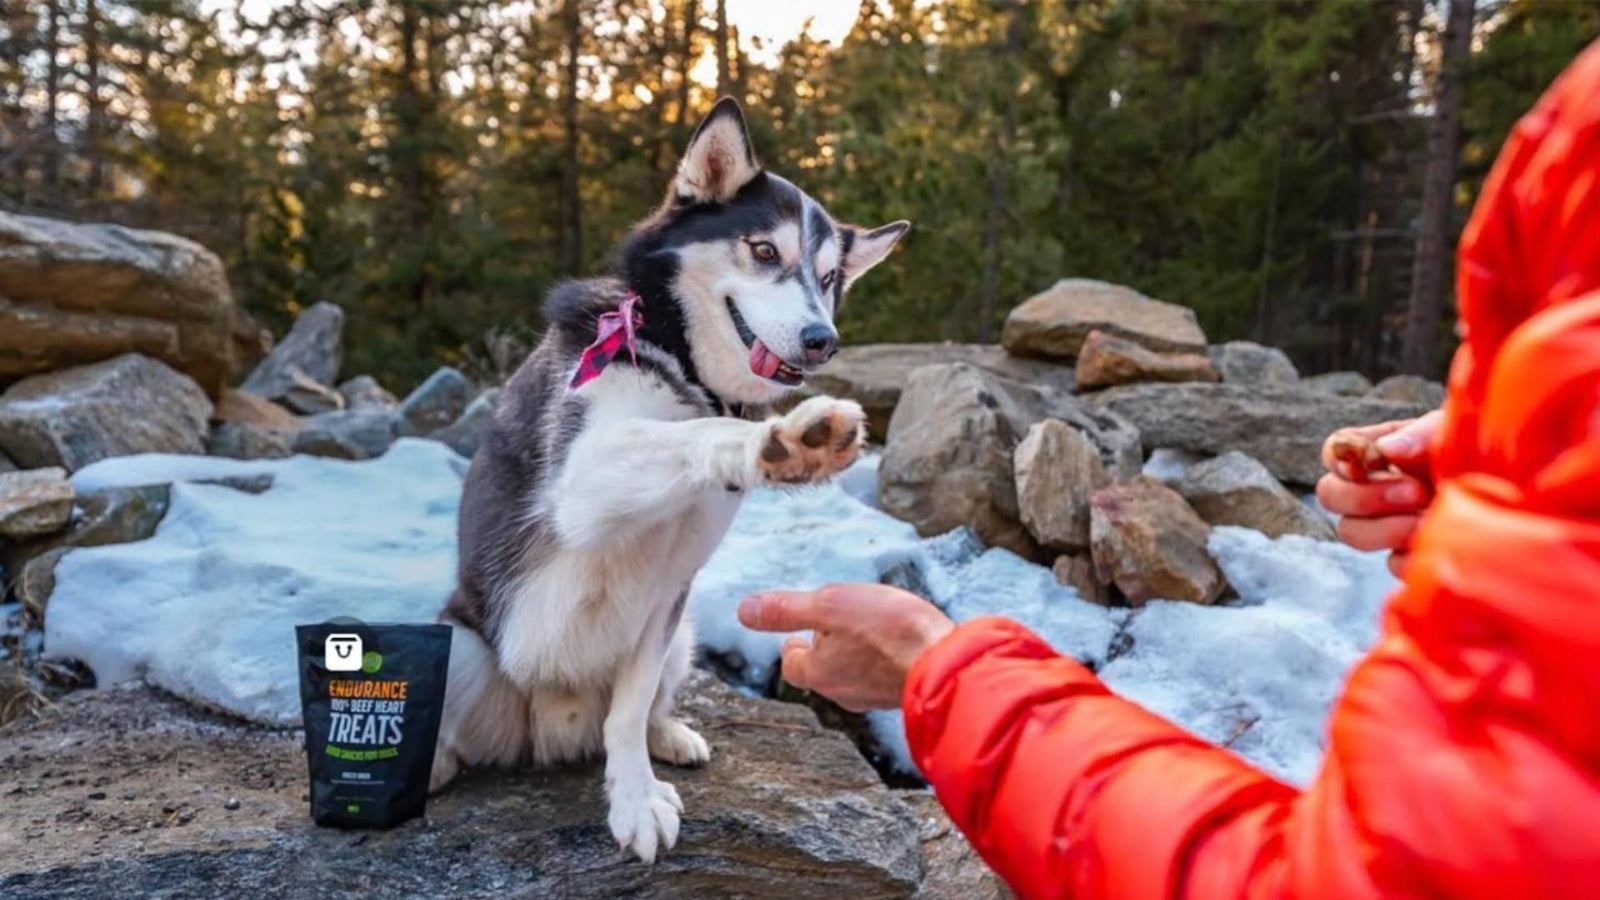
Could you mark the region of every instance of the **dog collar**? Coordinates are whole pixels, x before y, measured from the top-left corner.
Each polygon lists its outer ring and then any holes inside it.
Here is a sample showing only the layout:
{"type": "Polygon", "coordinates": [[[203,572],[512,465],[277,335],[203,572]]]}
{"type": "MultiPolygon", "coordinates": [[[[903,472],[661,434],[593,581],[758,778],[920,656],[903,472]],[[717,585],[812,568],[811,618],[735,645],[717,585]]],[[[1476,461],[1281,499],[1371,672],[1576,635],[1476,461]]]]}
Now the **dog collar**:
{"type": "Polygon", "coordinates": [[[636,343],[638,330],[644,326],[641,297],[631,289],[625,294],[619,309],[600,315],[597,320],[597,338],[581,354],[577,369],[569,385],[569,390],[575,390],[600,375],[603,369],[626,347],[632,361],[637,364],[636,343]]]}

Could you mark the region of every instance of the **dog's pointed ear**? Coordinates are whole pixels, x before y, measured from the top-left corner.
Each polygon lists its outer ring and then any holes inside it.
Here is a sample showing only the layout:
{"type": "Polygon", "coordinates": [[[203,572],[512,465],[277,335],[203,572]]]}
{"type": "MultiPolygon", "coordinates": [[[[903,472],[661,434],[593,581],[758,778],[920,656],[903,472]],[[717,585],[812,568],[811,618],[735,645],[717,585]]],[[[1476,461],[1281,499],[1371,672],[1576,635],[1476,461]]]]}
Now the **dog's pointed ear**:
{"type": "Polygon", "coordinates": [[[696,130],[679,165],[673,188],[675,199],[681,203],[720,203],[728,201],[746,184],[762,171],[756,159],[740,105],[731,97],[723,97],[713,108],[696,130]]]}
{"type": "Polygon", "coordinates": [[[854,226],[843,226],[841,230],[842,248],[842,258],[841,267],[847,282],[852,282],[884,259],[910,227],[910,222],[901,220],[869,230],[854,226]]]}

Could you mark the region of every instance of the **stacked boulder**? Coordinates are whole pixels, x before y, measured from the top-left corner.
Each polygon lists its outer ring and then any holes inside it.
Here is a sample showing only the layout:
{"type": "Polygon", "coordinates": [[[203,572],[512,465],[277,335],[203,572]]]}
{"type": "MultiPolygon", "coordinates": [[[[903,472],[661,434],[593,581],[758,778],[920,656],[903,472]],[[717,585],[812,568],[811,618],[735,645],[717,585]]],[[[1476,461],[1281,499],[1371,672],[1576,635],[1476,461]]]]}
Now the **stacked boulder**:
{"type": "MultiPolygon", "coordinates": [[[[945,361],[949,345],[928,345],[927,366],[906,365],[888,424],[878,487],[879,504],[929,536],[968,526],[985,542],[1051,566],[1058,579],[1090,602],[1139,606],[1155,598],[1214,604],[1229,591],[1225,577],[1207,549],[1211,528],[1222,524],[1256,529],[1274,538],[1293,535],[1331,541],[1334,526],[1320,510],[1298,498],[1321,474],[1320,447],[1327,434],[1340,427],[1417,416],[1442,400],[1409,380],[1388,382],[1381,392],[1368,383],[1356,395],[1342,383],[1303,385],[1294,364],[1277,349],[1242,341],[1209,346],[1192,310],[1102,282],[1068,278],[1014,308],[1006,320],[1000,351],[1009,359],[945,361]],[[1184,460],[1183,466],[1145,465],[1158,451],[1161,461],[1184,460]]],[[[896,346],[896,356],[911,358],[909,347],[896,346]]],[[[828,385],[847,396],[851,383],[828,385]]]]}

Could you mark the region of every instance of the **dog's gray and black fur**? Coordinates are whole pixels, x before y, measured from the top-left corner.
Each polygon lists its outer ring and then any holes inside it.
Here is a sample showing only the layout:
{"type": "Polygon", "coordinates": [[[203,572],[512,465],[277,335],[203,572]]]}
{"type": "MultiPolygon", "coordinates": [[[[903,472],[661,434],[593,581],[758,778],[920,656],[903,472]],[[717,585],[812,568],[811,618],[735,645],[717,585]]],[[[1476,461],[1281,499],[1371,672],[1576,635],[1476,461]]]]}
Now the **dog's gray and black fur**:
{"type": "Polygon", "coordinates": [[[805,192],[758,167],[738,104],[725,98],[696,130],[663,206],[635,228],[624,249],[619,276],[559,286],[545,305],[547,333],[506,387],[492,426],[469,471],[460,513],[459,583],[442,616],[456,627],[433,788],[442,787],[463,765],[559,762],[605,752],[610,826],[619,843],[647,861],[676,841],[681,804],[673,787],[654,778],[649,758],[690,766],[708,761],[711,748],[672,713],[673,694],[687,673],[694,641],[683,613],[690,581],[723,536],[747,488],[812,483],[829,478],[856,459],[863,437],[863,413],[854,402],[812,397],[784,416],[757,421],[760,412],[833,354],[833,317],[850,283],[885,257],[908,226],[902,222],[868,230],[838,224],[805,192]],[[629,290],[641,297],[644,317],[634,356],[624,350],[591,381],[569,388],[600,315],[615,310],[629,290]]]}

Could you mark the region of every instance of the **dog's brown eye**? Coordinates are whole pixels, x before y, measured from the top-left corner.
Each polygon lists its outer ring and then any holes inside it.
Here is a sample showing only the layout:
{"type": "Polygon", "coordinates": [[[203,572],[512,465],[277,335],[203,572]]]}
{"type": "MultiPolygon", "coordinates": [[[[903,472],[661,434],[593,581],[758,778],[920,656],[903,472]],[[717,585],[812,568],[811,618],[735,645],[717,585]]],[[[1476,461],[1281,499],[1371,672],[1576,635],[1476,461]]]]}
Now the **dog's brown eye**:
{"type": "Polygon", "coordinates": [[[778,252],[775,246],[771,242],[761,241],[750,244],[753,254],[758,261],[767,262],[775,261],[778,257],[778,252]]]}
{"type": "Polygon", "coordinates": [[[822,290],[831,290],[837,278],[837,270],[831,270],[822,276],[819,282],[822,290]]]}

